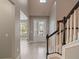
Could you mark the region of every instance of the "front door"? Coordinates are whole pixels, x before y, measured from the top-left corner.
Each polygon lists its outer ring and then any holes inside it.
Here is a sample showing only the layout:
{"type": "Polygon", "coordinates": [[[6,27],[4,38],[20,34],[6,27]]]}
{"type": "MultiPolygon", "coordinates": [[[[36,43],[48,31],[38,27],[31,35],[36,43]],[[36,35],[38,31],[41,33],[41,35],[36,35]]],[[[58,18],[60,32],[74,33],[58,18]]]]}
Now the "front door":
{"type": "Polygon", "coordinates": [[[43,41],[47,40],[46,39],[46,36],[47,32],[46,34],[47,30],[47,23],[45,19],[39,20],[41,19],[37,19],[33,21],[34,25],[34,41],[38,42],[43,41]]]}

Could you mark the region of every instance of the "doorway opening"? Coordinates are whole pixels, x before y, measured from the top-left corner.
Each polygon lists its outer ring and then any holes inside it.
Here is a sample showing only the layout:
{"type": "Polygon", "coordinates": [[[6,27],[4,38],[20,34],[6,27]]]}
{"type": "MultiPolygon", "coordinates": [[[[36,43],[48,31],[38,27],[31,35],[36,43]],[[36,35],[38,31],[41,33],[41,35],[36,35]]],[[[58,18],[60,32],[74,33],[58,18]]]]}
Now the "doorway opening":
{"type": "Polygon", "coordinates": [[[47,23],[47,18],[44,18],[40,17],[42,18],[36,17],[38,18],[34,18],[33,21],[33,41],[36,42],[46,42],[46,38],[48,26],[47,23]]]}
{"type": "Polygon", "coordinates": [[[20,51],[21,59],[25,59],[25,55],[24,57],[25,53],[26,52],[28,51],[28,48],[26,48],[27,46],[25,45],[28,45],[29,35],[29,21],[27,16],[21,11],[20,12],[20,51]]]}
{"type": "Polygon", "coordinates": [[[23,40],[28,40],[29,39],[28,35],[29,37],[28,25],[28,18],[21,10],[20,12],[20,39],[23,40]]]}

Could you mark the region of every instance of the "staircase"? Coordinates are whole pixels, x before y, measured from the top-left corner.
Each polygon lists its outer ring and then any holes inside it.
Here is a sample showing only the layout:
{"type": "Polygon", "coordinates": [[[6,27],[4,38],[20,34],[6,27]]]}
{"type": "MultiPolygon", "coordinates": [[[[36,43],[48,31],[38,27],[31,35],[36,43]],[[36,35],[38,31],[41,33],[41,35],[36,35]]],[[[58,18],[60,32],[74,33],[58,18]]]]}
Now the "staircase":
{"type": "Polygon", "coordinates": [[[62,51],[62,47],[71,43],[75,41],[78,41],[79,39],[79,0],[70,12],[66,17],[63,17],[63,19],[58,21],[57,22],[57,30],[51,34],[49,36],[48,33],[46,37],[47,41],[47,48],[46,59],[61,59],[62,57],[63,52],[62,51]],[[55,43],[54,43],[53,47],[51,41],[53,36],[54,38],[53,39],[55,43]],[[51,51],[52,50],[54,51],[51,51]]]}

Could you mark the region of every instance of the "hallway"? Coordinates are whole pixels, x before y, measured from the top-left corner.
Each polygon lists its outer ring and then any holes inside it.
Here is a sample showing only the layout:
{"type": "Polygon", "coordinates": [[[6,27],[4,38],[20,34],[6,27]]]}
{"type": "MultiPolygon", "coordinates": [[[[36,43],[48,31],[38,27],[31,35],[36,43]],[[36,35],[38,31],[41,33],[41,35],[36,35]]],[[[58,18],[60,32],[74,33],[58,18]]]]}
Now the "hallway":
{"type": "Polygon", "coordinates": [[[79,59],[79,27],[79,0],[0,0],[0,59],[79,59]]]}
{"type": "Polygon", "coordinates": [[[46,59],[46,46],[45,45],[47,44],[43,43],[29,43],[29,42],[25,40],[21,40],[20,43],[21,41],[20,49],[21,47],[21,59],[46,59]]]}

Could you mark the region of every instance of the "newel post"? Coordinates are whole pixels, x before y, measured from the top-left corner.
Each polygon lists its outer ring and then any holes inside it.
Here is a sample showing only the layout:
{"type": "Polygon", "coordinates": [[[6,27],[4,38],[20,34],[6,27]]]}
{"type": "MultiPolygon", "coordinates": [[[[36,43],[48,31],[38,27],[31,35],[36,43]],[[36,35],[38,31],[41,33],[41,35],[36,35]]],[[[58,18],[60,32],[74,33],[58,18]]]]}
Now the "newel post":
{"type": "Polygon", "coordinates": [[[47,33],[46,39],[47,41],[47,48],[46,59],[48,59],[48,53],[49,55],[48,48],[49,48],[48,45],[49,40],[48,42],[49,37],[47,33]]]}
{"type": "Polygon", "coordinates": [[[66,27],[65,29],[66,24],[66,20],[67,20],[65,16],[63,19],[63,25],[64,29],[63,36],[63,41],[62,45],[65,45],[66,43],[66,36],[65,38],[66,34],[66,27]]]}

